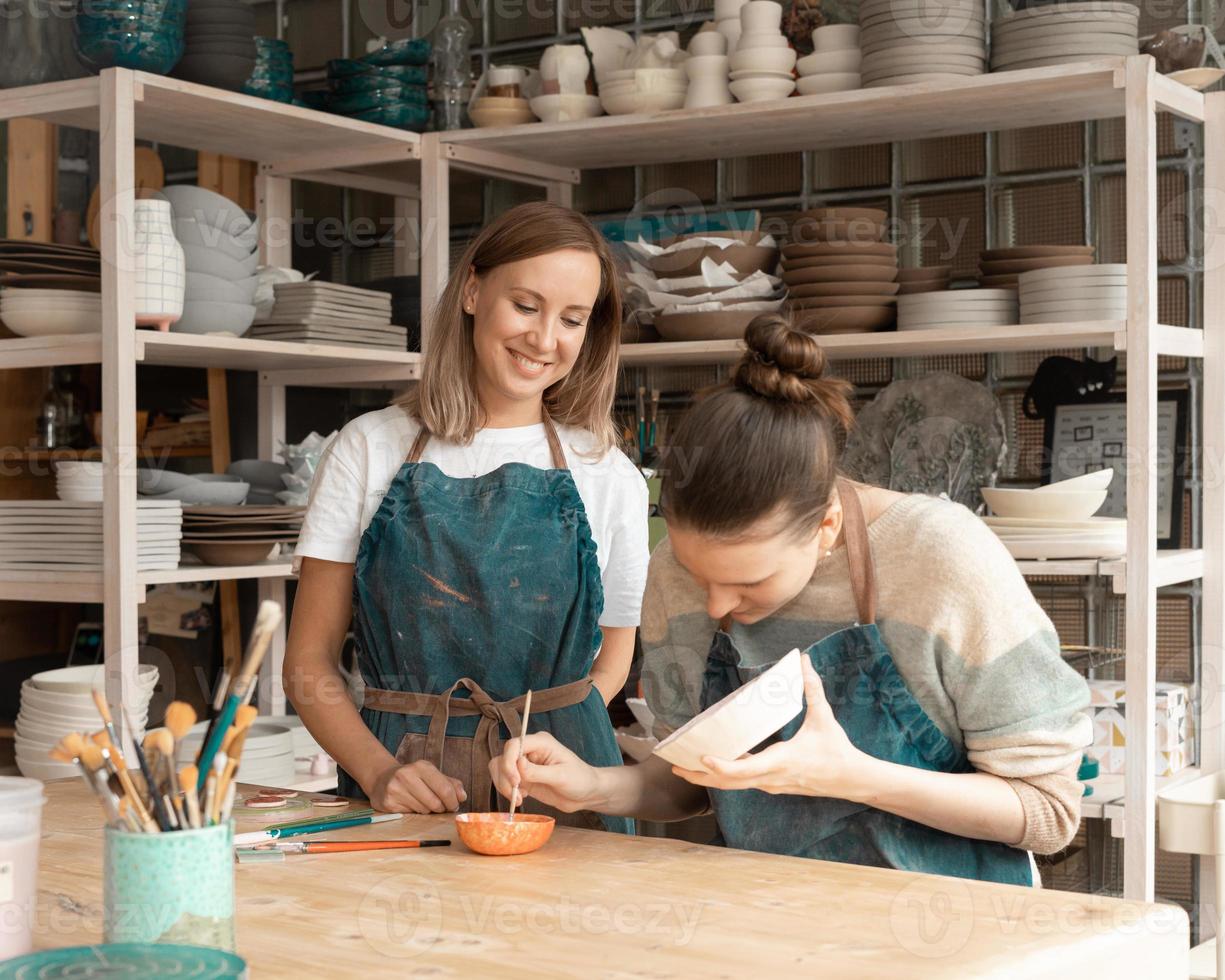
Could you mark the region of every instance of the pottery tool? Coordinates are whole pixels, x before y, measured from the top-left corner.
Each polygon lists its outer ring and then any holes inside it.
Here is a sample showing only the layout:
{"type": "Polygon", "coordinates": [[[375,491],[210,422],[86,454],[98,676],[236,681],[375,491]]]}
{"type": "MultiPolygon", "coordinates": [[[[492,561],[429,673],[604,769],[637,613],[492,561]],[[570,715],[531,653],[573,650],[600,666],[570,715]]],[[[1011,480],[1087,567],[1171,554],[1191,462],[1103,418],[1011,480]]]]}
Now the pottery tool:
{"type": "Polygon", "coordinates": [[[271,829],[234,835],[234,845],[249,845],[270,842],[283,837],[298,836],[303,834],[324,832],[332,830],[364,825],[388,822],[402,819],[403,814],[379,814],[357,818],[332,821],[326,821],[285,829],[271,829]]]}
{"type": "MultiPolygon", "coordinates": [[[[532,692],[529,688],[525,698],[519,741],[518,754],[516,760],[516,770],[523,754],[523,740],[526,736],[532,698],[532,692]]],[[[507,821],[513,821],[516,805],[516,801],[519,795],[517,788],[511,795],[510,806],[507,816],[507,821]]]]}
{"type": "Polygon", "coordinates": [[[149,813],[132,781],[122,754],[105,729],[90,736],[94,743],[101,749],[103,758],[109,770],[116,776],[123,790],[124,798],[128,799],[138,821],[149,832],[158,832],[158,824],[149,813]]]}
{"type": "Polygon", "coordinates": [[[273,635],[282,618],[282,608],[272,600],[265,600],[260,606],[247,655],[237,677],[234,681],[221,711],[213,720],[197,761],[200,772],[198,790],[202,789],[213,759],[227,730],[235,716],[237,709],[245,703],[253,688],[253,682],[273,635]]]}
{"type": "Polygon", "coordinates": [[[277,842],[259,846],[259,849],[273,849],[288,853],[345,853],[350,852],[452,846],[450,839],[425,839],[423,840],[396,840],[277,842]]]}
{"type": "Polygon", "coordinates": [[[178,773],[178,783],[185,802],[185,806],[190,827],[196,830],[202,826],[198,797],[196,788],[197,782],[197,766],[189,765],[178,773]]]}
{"type": "MultiPolygon", "coordinates": [[[[125,707],[121,705],[121,709],[127,730],[133,737],[133,749],[142,775],[144,779],[150,808],[161,830],[166,831],[173,829],[172,811],[169,811],[163,800],[163,795],[159,783],[155,778],[141,744],[135,740],[136,729],[132,724],[125,707]]],[[[101,692],[94,691],[96,697],[101,692]]]]}

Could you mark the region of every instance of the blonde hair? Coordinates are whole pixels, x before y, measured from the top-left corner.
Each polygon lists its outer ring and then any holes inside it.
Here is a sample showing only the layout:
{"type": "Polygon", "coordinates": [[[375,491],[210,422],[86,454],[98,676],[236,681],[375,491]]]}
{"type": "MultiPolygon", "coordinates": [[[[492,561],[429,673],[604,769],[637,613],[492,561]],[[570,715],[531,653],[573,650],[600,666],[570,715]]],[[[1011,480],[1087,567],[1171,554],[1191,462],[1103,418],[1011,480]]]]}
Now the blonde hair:
{"type": "Polygon", "coordinates": [[[617,265],[605,240],[586,217],[576,211],[547,202],[532,202],[512,208],[484,227],[457,261],[432,316],[420,383],[397,401],[433,436],[465,446],[488,421],[475,390],[474,319],[463,310],[463,291],[471,270],[480,278],[497,267],[565,249],[576,249],[592,253],[599,259],[601,274],[600,289],[589,317],[583,345],[571,372],[543,392],[544,409],[554,422],[587,430],[596,438],[591,453],[600,457],[617,443],[611,412],[616,388],[620,342],[621,306],[617,265]]]}

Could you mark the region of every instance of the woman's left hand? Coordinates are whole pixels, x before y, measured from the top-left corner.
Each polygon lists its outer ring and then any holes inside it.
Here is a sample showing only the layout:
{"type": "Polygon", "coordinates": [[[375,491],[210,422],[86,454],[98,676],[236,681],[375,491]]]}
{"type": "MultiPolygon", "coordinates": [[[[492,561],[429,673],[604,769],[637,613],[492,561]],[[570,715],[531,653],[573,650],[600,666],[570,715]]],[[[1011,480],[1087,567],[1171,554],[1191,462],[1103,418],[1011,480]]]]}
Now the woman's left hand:
{"type": "Polygon", "coordinates": [[[825,695],[820,677],[808,657],[801,657],[807,710],[803,724],[791,739],[777,743],[755,754],[749,754],[735,760],[704,757],[702,761],[710,771],[701,772],[672,767],[675,774],[693,784],[724,790],[756,789],[767,793],[832,797],[849,799],[851,781],[859,766],[863,755],[852,743],[836,719],[825,695]]]}

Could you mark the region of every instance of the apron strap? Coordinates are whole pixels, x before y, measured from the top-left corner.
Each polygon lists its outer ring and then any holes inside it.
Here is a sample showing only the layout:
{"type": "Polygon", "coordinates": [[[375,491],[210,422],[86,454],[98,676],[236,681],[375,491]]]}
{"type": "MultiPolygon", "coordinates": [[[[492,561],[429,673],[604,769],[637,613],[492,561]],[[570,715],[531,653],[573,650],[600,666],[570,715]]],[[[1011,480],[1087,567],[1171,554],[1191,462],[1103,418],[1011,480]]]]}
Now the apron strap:
{"type": "Polygon", "coordinates": [[[877,592],[874,561],[870,545],[866,521],[857,491],[849,481],[839,479],[837,484],[843,511],[843,530],[850,573],[852,590],[858,612],[860,626],[875,623],[877,592]]]}
{"type": "MultiPolygon", "coordinates": [[[[501,751],[500,724],[515,736],[519,732],[526,694],[498,703],[471,678],[461,678],[440,695],[366,688],[363,705],[369,709],[430,718],[425,758],[443,772],[447,725],[451,717],[481,716],[471,741],[471,785],[464,787],[471,801],[489,801],[493,787],[488,765],[501,751]],[[470,692],[471,698],[454,697],[455,692],[462,687],[470,692]]],[[[533,692],[533,714],[550,711],[580,703],[586,700],[595,683],[589,676],[578,681],[533,692]]]]}
{"type": "MultiPolygon", "coordinates": [[[[564,471],[568,467],[555,425],[547,411],[542,411],[542,418],[549,447],[553,468],[564,471]]],[[[406,458],[407,463],[419,463],[425,448],[430,438],[430,433],[422,424],[406,458]]]]}

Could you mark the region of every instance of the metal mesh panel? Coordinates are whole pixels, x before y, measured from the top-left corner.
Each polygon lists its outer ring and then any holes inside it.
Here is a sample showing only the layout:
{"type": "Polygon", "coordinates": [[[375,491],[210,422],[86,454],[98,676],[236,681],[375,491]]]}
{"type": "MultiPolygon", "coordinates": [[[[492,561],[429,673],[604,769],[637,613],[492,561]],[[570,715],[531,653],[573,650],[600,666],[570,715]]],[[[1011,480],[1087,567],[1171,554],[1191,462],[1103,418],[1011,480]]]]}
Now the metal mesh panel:
{"type": "Polygon", "coordinates": [[[1184,277],[1160,277],[1158,281],[1158,319],[1160,323],[1178,326],[1192,326],[1189,305],[1189,283],[1184,277]]]}
{"type": "Polygon", "coordinates": [[[490,29],[492,33],[491,43],[499,44],[531,38],[552,36],[556,30],[556,10],[553,0],[501,0],[490,5],[490,29]]]}
{"type": "Polygon", "coordinates": [[[649,165],[642,167],[642,190],[644,199],[639,205],[646,210],[658,209],[674,203],[687,204],[697,200],[704,202],[713,202],[717,196],[717,161],[690,162],[649,165]]]}
{"type": "Polygon", "coordinates": [[[1052,589],[1045,589],[1041,586],[1033,586],[1031,581],[1031,586],[1038,601],[1052,622],[1062,644],[1083,646],[1088,643],[1087,624],[1087,603],[1083,597],[1062,594],[1052,589]]]}
{"type": "Polygon", "coordinates": [[[589,0],[564,0],[563,6],[566,29],[575,33],[581,26],[607,26],[624,24],[633,21],[635,4],[633,0],[602,0],[596,4],[589,0]]]}
{"type": "Polygon", "coordinates": [[[1194,856],[1189,854],[1180,854],[1157,850],[1155,866],[1155,892],[1162,900],[1175,902],[1184,906],[1191,906],[1194,901],[1194,856]]]}
{"type": "Polygon", "coordinates": [[[1084,240],[1084,217],[1082,184],[1079,180],[1045,184],[1029,184],[998,189],[993,199],[995,219],[994,248],[1035,244],[1082,244],[1084,240]]]}
{"type": "Polygon", "coordinates": [[[901,229],[905,238],[898,242],[905,266],[952,264],[954,277],[972,277],[976,275],[980,253],[985,247],[984,191],[979,188],[970,190],[910,196],[903,199],[900,215],[904,223],[901,229]]]}
{"type": "Polygon", "coordinates": [[[951,179],[976,176],[984,172],[986,157],[984,134],[970,134],[961,136],[905,142],[900,147],[903,179],[907,182],[919,182],[951,179]]]}
{"type": "Polygon", "coordinates": [[[1005,130],[997,133],[995,139],[996,168],[1000,174],[1014,174],[1045,170],[1066,169],[1083,166],[1084,148],[1083,124],[1072,123],[1055,126],[1037,127],[1019,130],[1005,130]]]}
{"type": "MultiPolygon", "coordinates": [[[[1184,173],[1174,170],[1163,170],[1158,173],[1158,213],[1157,240],[1159,262],[1176,263],[1186,259],[1188,235],[1186,217],[1187,200],[1184,173]]],[[[1121,175],[1106,175],[1098,178],[1094,191],[1097,232],[1097,261],[1104,263],[1122,263],[1126,261],[1126,208],[1125,177],[1121,175]]]]}
{"type": "Polygon", "coordinates": [[[729,197],[735,199],[768,197],[794,194],[801,185],[803,178],[803,156],[799,153],[788,153],[735,159],[727,161],[725,165],[726,186],[729,197]]]}
{"type": "Polygon", "coordinates": [[[891,179],[891,144],[878,144],[873,146],[815,151],[812,155],[812,189],[818,191],[829,191],[888,186],[891,179]]]}
{"type": "MultiPolygon", "coordinates": [[[[1098,121],[1095,128],[1094,147],[1096,160],[1101,163],[1120,162],[1124,160],[1126,143],[1124,122],[1122,118],[1098,121]]],[[[1165,112],[1157,115],[1157,153],[1159,157],[1180,157],[1184,152],[1177,147],[1174,135],[1174,117],[1165,112]]]]}
{"type": "Polygon", "coordinates": [[[1063,349],[1059,350],[1012,352],[996,355],[994,363],[996,377],[1003,379],[1030,379],[1043,360],[1050,356],[1080,357],[1082,352],[1078,349],[1063,349]]]}
{"type": "Polygon", "coordinates": [[[999,399],[1009,435],[1004,473],[1008,479],[1036,483],[1040,480],[1044,438],[1044,424],[1042,420],[1032,420],[1025,417],[1022,410],[1023,390],[1000,394],[999,399]]]}
{"type": "Polygon", "coordinates": [[[635,198],[635,175],[633,167],[583,171],[581,184],[575,188],[574,199],[575,206],[578,210],[591,214],[632,210],[635,198]]]}
{"type": "Polygon", "coordinates": [[[986,375],[986,356],[977,354],[956,354],[917,358],[910,358],[898,361],[895,370],[895,377],[913,379],[940,372],[947,372],[960,375],[969,379],[981,381],[986,375]]]}
{"type": "Polygon", "coordinates": [[[884,386],[892,380],[892,363],[884,359],[846,359],[832,362],[833,373],[857,386],[884,386]]]}
{"type": "MultiPolygon", "coordinates": [[[[1191,599],[1186,595],[1159,593],[1157,600],[1156,643],[1157,667],[1156,676],[1159,681],[1189,684],[1194,681],[1193,655],[1195,646],[1191,641],[1191,599]]],[[[1126,595],[1107,594],[1099,619],[1099,643],[1105,646],[1123,648],[1126,642],[1126,595]]],[[[1110,673],[1103,676],[1126,677],[1122,662],[1112,665],[1110,673]]]]}

